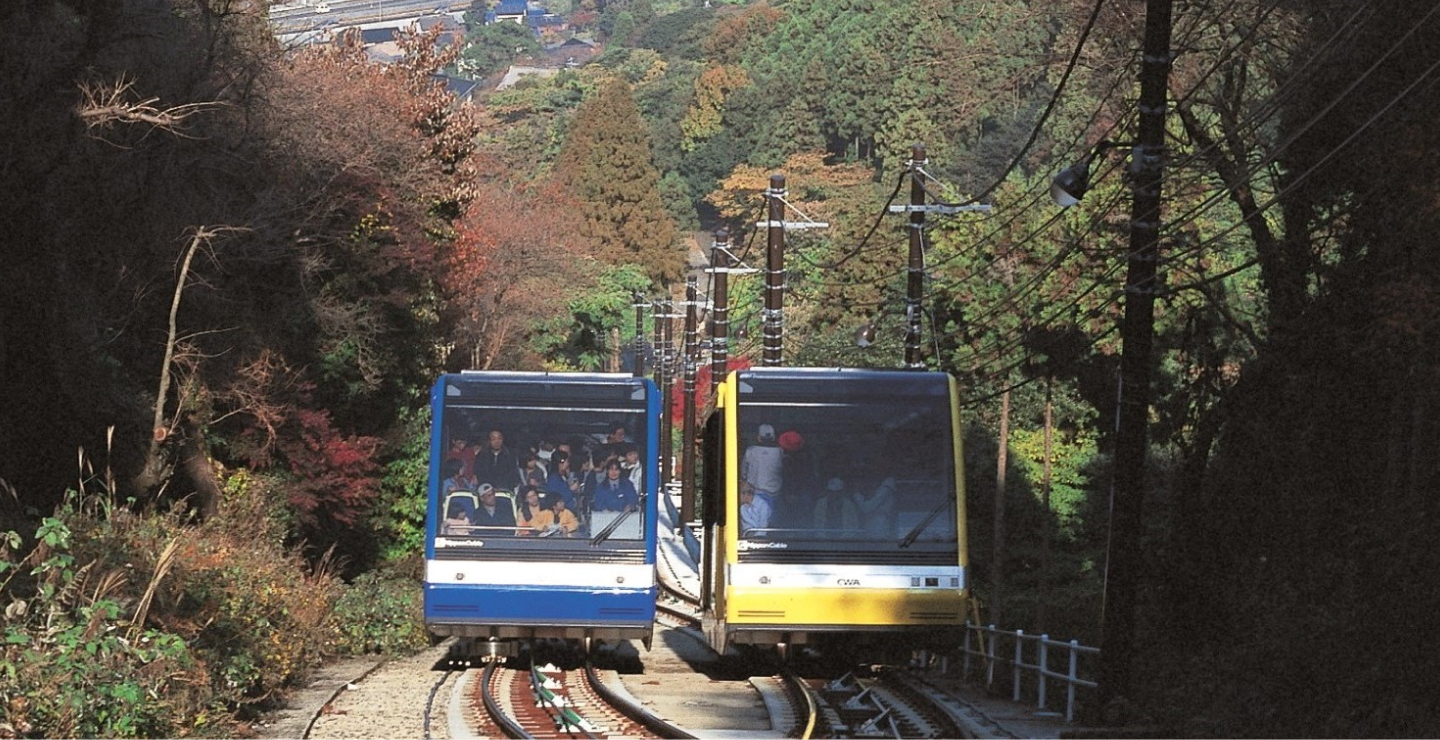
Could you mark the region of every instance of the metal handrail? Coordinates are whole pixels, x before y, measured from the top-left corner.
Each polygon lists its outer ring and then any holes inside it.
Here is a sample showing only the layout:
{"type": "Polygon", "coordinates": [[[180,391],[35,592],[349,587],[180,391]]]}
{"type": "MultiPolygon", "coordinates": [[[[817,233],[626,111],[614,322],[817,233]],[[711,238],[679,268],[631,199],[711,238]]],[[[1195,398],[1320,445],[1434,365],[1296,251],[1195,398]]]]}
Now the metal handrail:
{"type": "Polygon", "coordinates": [[[1010,669],[1012,701],[1021,702],[1026,691],[1024,679],[1028,671],[1034,678],[1034,695],[1038,709],[1047,710],[1047,690],[1049,681],[1054,680],[1064,683],[1066,692],[1065,721],[1074,721],[1078,689],[1096,689],[1097,681],[1080,677],[1081,656],[1098,656],[1101,649],[1079,644],[1078,640],[1063,641],[1051,639],[1048,634],[1028,635],[1022,630],[1009,631],[997,629],[995,625],[983,626],[967,621],[962,649],[962,676],[967,681],[971,679],[972,657],[978,657],[982,662],[985,686],[989,689],[996,688],[996,666],[1008,665],[1010,669]],[[1053,670],[1050,665],[1052,647],[1064,655],[1066,666],[1064,672],[1053,670]],[[1000,643],[1006,639],[1013,640],[1013,650],[1001,652],[1000,643]],[[1027,662],[1027,654],[1034,657],[1033,662],[1027,662]],[[1003,657],[1007,653],[1012,657],[1003,657]]]}

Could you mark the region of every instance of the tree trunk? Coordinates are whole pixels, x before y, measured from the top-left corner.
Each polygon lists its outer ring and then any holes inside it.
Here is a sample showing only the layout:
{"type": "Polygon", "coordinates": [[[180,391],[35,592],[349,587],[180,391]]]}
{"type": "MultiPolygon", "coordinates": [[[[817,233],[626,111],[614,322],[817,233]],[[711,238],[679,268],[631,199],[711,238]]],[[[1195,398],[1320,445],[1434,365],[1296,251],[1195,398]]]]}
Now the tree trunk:
{"type": "Polygon", "coordinates": [[[1002,603],[1004,586],[1005,516],[1006,476],[1008,464],[1008,440],[1011,399],[1010,391],[1006,390],[1002,395],[1002,402],[997,459],[996,488],[994,507],[994,526],[991,573],[992,588],[990,616],[991,624],[1002,625],[1002,603]]]}

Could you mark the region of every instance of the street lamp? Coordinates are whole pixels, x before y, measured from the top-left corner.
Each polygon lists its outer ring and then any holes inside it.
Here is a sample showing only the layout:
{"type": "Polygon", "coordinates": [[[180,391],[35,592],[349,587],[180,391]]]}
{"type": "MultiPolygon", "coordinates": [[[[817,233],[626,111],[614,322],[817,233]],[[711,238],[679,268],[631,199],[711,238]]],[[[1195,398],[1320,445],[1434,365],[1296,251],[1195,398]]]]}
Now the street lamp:
{"type": "Polygon", "coordinates": [[[1050,189],[1051,198],[1062,207],[1069,207],[1078,203],[1088,191],[1089,185],[1090,166],[1093,160],[1111,148],[1135,146],[1134,142],[1115,142],[1107,139],[1099,141],[1086,156],[1078,162],[1063,170],[1054,177],[1050,189]]]}
{"type": "Polygon", "coordinates": [[[872,322],[868,322],[856,330],[854,336],[854,343],[857,347],[864,348],[870,347],[876,340],[876,325],[872,322]]]}

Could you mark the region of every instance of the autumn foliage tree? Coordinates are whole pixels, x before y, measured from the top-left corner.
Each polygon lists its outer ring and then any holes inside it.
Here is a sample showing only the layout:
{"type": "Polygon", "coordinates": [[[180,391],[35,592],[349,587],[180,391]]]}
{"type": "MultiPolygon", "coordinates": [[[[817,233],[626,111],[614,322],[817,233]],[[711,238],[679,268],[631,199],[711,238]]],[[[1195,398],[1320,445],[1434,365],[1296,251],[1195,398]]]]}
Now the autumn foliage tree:
{"type": "Polygon", "coordinates": [[[112,469],[119,497],[206,505],[193,494],[215,490],[213,460],[226,466],[263,465],[294,475],[289,455],[306,436],[297,415],[325,409],[336,439],[381,437],[433,374],[436,321],[434,278],[450,221],[467,206],[475,180],[471,151],[477,128],[471,113],[431,78],[450,54],[430,33],[404,37],[405,60],[388,66],[371,64],[354,41],[282,55],[261,12],[237,0],[172,0],[125,7],[41,0],[4,6],[0,115],[8,136],[0,149],[0,183],[10,195],[0,207],[9,240],[6,290],[0,293],[0,373],[6,428],[0,432],[0,476],[31,497],[21,504],[43,512],[75,479],[76,450],[83,447],[92,466],[112,469]],[[65,33],[32,34],[21,29],[65,27],[65,33]]]}
{"type": "Polygon", "coordinates": [[[456,224],[456,238],[450,246],[439,282],[454,349],[447,364],[453,369],[533,369],[540,359],[527,350],[526,339],[533,327],[563,315],[567,298],[590,281],[595,270],[591,243],[580,234],[576,206],[555,190],[518,190],[493,183],[482,185],[478,196],[456,224]]]}
{"type": "Polygon", "coordinates": [[[334,543],[343,531],[362,523],[379,490],[378,467],[375,457],[382,440],[369,436],[344,434],[335,428],[328,413],[322,410],[302,409],[293,414],[293,431],[283,437],[281,448],[295,482],[287,490],[288,501],[297,520],[312,536],[313,543],[322,547],[334,543]]]}
{"type": "Polygon", "coordinates": [[[712,65],[701,72],[694,84],[694,102],[680,123],[680,127],[683,134],[682,146],[687,150],[694,150],[700,142],[720,132],[726,96],[731,92],[748,84],[749,80],[743,68],[732,65],[712,65]]]}

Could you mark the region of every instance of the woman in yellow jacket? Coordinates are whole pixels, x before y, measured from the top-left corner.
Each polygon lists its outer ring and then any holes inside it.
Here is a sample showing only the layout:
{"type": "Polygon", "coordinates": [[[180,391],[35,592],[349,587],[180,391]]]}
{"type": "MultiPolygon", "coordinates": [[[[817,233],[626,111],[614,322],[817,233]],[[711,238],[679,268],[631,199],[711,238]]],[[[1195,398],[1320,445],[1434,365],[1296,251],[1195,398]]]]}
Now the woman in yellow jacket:
{"type": "Polygon", "coordinates": [[[537,520],[542,516],[549,516],[551,512],[543,506],[537,487],[532,484],[522,488],[520,503],[516,510],[517,534],[524,536],[533,535],[537,533],[534,528],[537,520]]]}
{"type": "Polygon", "coordinates": [[[575,515],[567,509],[564,498],[558,495],[551,495],[550,508],[539,513],[531,522],[531,531],[540,536],[572,536],[579,530],[579,522],[575,515]]]}

